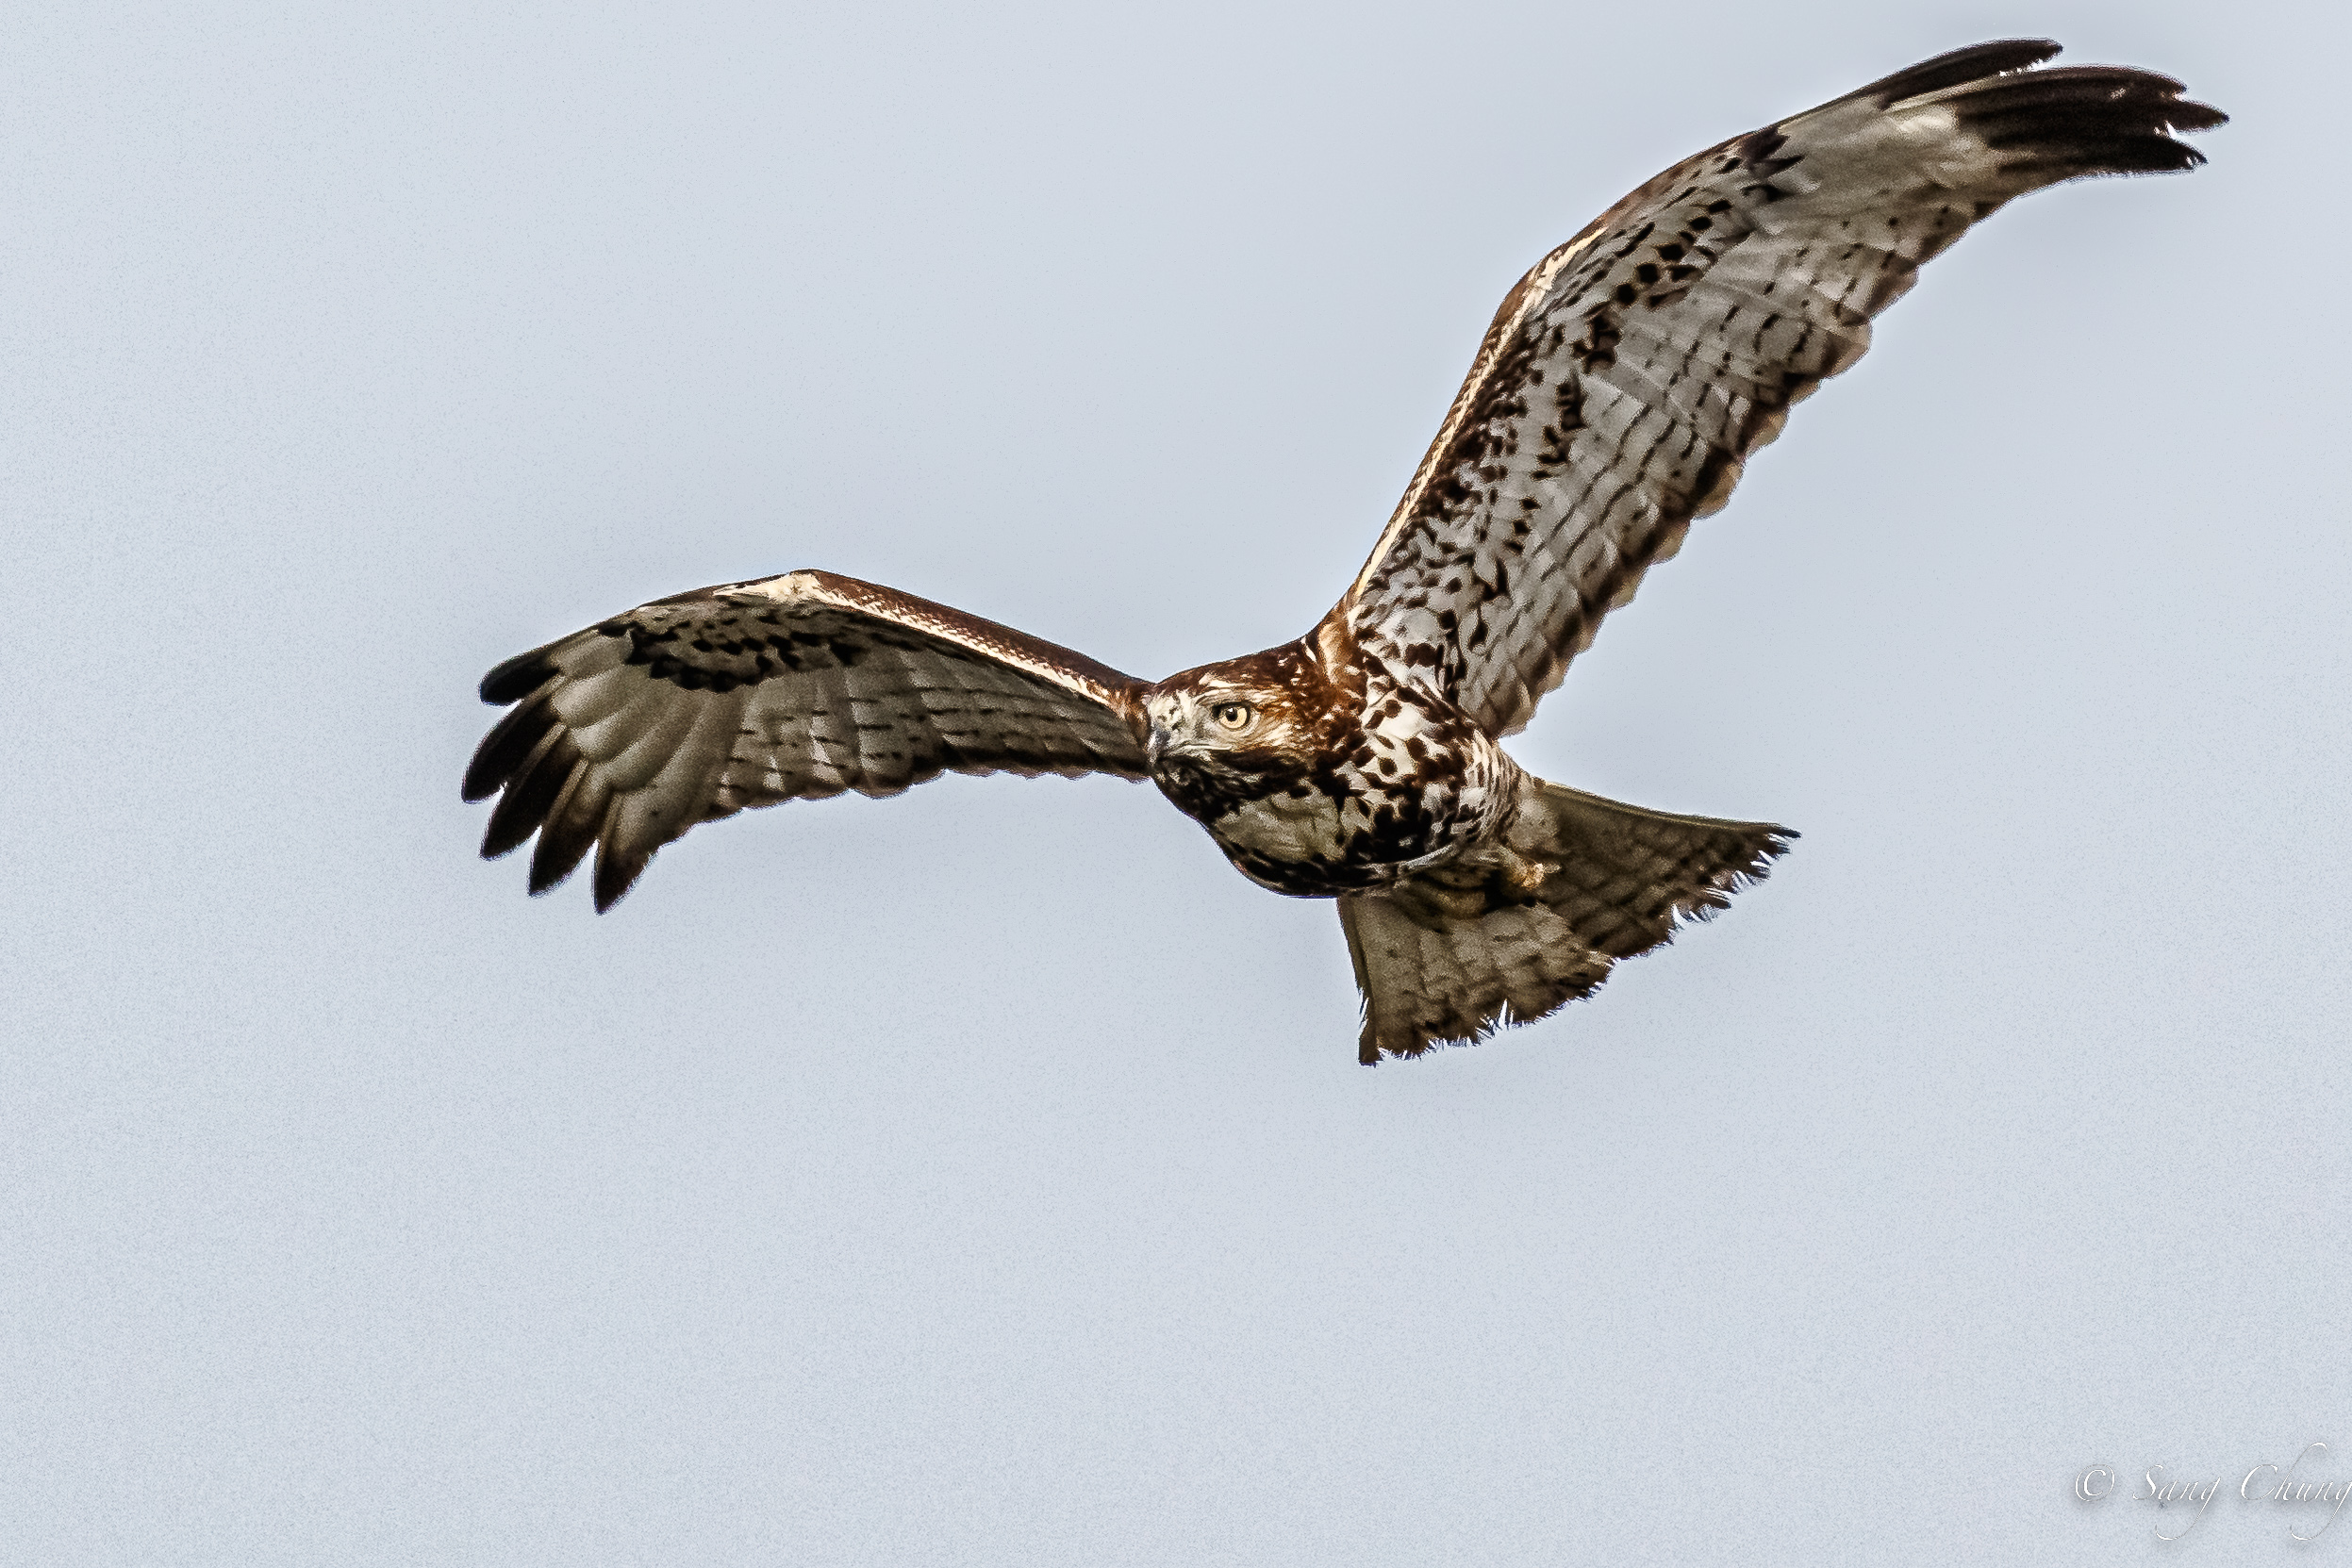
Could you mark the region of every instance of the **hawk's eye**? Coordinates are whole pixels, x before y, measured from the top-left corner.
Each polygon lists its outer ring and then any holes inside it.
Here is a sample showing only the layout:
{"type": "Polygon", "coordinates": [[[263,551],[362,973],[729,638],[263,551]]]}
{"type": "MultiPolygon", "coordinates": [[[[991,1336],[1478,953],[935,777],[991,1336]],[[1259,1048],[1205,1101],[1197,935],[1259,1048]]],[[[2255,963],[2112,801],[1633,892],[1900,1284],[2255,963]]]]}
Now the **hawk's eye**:
{"type": "Polygon", "coordinates": [[[1236,701],[1218,703],[1211,709],[1211,716],[1218,726],[1228,731],[1239,731],[1247,726],[1251,717],[1251,710],[1248,704],[1236,701]]]}

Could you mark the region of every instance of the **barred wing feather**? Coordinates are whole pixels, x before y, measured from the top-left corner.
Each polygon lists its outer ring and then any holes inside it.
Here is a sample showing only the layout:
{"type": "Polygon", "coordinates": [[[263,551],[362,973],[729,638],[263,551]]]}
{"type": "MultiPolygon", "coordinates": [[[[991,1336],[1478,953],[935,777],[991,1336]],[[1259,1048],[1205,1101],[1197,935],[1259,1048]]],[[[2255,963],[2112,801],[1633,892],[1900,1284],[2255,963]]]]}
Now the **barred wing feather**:
{"type": "Polygon", "coordinates": [[[658,848],[694,826],[752,807],[853,792],[890,796],[944,772],[1144,776],[1138,682],[1080,654],[910,595],[820,570],[699,589],[640,607],[501,664],[481,684],[484,701],[514,707],[479,746],[462,788],[469,801],[499,794],[481,852],[495,859],[538,834],[529,883],[535,895],[558,884],[596,848],[595,903],[603,911],[625,892],[658,848]]]}
{"type": "Polygon", "coordinates": [[[2120,67],[2026,70],[2059,52],[2046,41],[2011,41],[1954,52],[1701,154],[1644,185],[1528,272],[1502,304],[1444,424],[1359,578],[1325,622],[1391,667],[1428,682],[1499,735],[1521,728],[1610,610],[1631,600],[1647,568],[1678,551],[1690,522],[1723,506],[1748,455],[1778,434],[1789,406],[1863,355],[1873,317],[1910,288],[1920,266],[2012,197],[2080,175],[2187,170],[2202,159],[2167,133],[2215,126],[2225,119],[2162,75],[2120,67]]]}

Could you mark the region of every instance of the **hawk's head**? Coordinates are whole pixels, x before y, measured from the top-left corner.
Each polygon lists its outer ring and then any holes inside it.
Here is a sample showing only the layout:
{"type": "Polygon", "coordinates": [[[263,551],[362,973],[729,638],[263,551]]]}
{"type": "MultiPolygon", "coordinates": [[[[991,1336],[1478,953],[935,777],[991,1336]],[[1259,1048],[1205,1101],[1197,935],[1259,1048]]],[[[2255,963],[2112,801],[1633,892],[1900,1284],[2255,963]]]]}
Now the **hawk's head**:
{"type": "Polygon", "coordinates": [[[1153,685],[1146,696],[1147,752],[1152,777],[1171,801],[1201,821],[1211,822],[1248,801],[1300,785],[1315,772],[1336,705],[1322,668],[1299,644],[1185,671],[1153,685]]]}

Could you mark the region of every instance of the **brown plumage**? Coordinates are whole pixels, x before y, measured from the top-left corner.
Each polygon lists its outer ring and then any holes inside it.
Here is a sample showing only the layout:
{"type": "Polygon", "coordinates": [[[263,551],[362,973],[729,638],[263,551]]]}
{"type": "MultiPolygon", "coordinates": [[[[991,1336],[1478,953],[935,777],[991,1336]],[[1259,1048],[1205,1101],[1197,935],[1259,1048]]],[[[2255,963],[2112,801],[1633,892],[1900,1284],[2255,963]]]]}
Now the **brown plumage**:
{"type": "Polygon", "coordinates": [[[2190,170],[2200,157],[2171,135],[2224,123],[2168,78],[2120,67],[2029,70],[2059,51],[2046,41],[2008,41],[1953,52],[1698,155],[1645,184],[1528,272],[1504,300],[1443,425],[1360,575],[1324,620],[1297,642],[1148,684],[1009,629],[892,590],[817,570],[721,586],[646,605],[505,663],[483,681],[484,701],[514,706],[479,748],[464,784],[468,801],[498,795],[482,850],[494,859],[538,834],[529,886],[543,893],[596,850],[595,903],[610,908],[664,842],[746,807],[843,792],[888,795],[948,771],[1150,776],[1251,879],[1284,894],[1336,898],[1365,1005],[1359,1054],[1368,1063],[1540,1016],[1598,986],[1615,961],[1663,945],[1684,919],[1709,916],[1789,846],[1786,829],[1645,811],[1532,778],[1499,750],[1653,564],[1676,553],[1691,522],[1724,504],[1748,454],[1777,436],[1791,405],[1864,353],[1873,317],[1910,288],[1920,265],[2015,195],[2082,175],[2190,170]]]}

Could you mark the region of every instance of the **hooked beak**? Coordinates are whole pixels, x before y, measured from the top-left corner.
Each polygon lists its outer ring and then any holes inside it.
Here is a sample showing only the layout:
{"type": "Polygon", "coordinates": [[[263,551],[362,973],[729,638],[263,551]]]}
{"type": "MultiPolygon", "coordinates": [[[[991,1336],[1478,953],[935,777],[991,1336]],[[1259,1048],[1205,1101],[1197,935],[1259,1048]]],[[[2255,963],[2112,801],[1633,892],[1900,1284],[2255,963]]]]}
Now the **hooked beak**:
{"type": "Polygon", "coordinates": [[[1156,769],[1170,742],[1169,734],[1154,723],[1150,727],[1145,747],[1148,767],[1156,769]]]}

